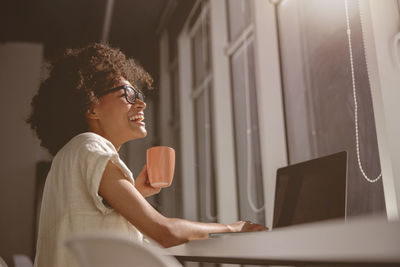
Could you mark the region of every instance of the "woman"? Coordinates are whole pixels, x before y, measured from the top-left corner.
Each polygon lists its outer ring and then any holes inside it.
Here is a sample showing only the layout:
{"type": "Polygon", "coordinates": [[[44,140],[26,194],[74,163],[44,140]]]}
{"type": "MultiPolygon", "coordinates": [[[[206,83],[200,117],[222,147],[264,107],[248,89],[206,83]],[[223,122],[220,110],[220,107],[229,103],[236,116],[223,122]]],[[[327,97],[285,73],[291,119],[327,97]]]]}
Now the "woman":
{"type": "Polygon", "coordinates": [[[146,165],[134,180],[131,172],[118,156],[118,151],[125,142],[143,137],[147,134],[144,121],[144,111],[146,107],[142,90],[152,89],[152,79],[148,73],[131,59],[127,59],[123,53],[104,44],[93,44],[80,49],[67,50],[64,55],[53,63],[49,76],[41,85],[32,102],[32,113],[28,121],[43,145],[54,157],[45,185],[41,210],[35,266],[74,266],[75,264],[66,252],[62,242],[68,235],[88,231],[118,231],[133,239],[141,239],[143,233],[166,247],[177,245],[189,240],[207,238],[209,233],[267,230],[264,226],[241,221],[228,225],[216,223],[202,223],[173,218],[168,218],[159,213],[146,201],[145,197],[158,193],[160,189],[151,187],[147,178],[146,165]]]}

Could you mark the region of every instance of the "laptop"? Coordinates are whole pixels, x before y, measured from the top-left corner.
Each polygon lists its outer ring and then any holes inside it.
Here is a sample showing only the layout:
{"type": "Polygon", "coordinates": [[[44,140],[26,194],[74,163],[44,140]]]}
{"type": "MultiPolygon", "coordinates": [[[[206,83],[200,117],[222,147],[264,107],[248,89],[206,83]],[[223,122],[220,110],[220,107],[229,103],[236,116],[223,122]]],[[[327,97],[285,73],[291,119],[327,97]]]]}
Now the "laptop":
{"type": "MultiPolygon", "coordinates": [[[[277,170],[273,222],[273,229],[283,227],[332,219],[345,218],[346,212],[346,196],[347,174],[347,152],[343,151],[337,153],[314,159],[280,168],[277,170]]],[[[208,236],[213,237],[234,234],[249,234],[247,233],[213,233],[208,236]]]]}
{"type": "Polygon", "coordinates": [[[338,218],[345,218],[346,212],[346,196],[347,174],[347,151],[341,152],[318,158],[281,168],[277,169],[273,224],[273,228],[283,227],[338,218]]]}

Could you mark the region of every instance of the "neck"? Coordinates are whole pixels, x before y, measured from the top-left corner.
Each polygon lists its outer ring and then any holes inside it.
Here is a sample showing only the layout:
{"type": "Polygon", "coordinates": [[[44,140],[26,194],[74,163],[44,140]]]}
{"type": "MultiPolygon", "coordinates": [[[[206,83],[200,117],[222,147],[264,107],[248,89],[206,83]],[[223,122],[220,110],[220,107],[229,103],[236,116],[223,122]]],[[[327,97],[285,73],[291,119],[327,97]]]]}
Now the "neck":
{"type": "Polygon", "coordinates": [[[97,134],[101,136],[111,142],[115,148],[117,152],[119,152],[121,145],[121,144],[117,142],[108,136],[101,127],[99,127],[98,123],[94,122],[88,122],[89,127],[88,128],[89,131],[97,134]]]}

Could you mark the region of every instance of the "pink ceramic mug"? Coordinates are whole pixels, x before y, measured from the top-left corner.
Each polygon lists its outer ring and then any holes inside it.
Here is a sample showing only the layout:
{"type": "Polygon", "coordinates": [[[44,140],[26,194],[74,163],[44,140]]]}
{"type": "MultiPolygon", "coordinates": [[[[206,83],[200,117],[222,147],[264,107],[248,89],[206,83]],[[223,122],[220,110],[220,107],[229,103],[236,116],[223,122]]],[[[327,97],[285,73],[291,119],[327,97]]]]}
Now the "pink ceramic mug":
{"type": "Polygon", "coordinates": [[[155,146],[147,149],[146,160],[148,177],[150,182],[151,186],[159,188],[163,187],[167,187],[171,185],[173,179],[175,163],[175,151],[173,148],[165,146],[155,146]]]}

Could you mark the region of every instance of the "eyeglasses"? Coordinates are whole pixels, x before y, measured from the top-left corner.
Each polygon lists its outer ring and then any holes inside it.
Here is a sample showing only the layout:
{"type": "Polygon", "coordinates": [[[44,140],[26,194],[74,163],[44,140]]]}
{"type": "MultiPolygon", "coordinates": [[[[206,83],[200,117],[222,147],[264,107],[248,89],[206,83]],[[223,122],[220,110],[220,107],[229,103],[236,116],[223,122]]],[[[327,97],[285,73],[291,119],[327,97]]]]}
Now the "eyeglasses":
{"type": "Polygon", "coordinates": [[[135,104],[136,99],[138,99],[144,102],[144,97],[143,93],[139,92],[138,90],[133,87],[129,85],[122,85],[103,92],[99,94],[99,97],[101,97],[107,94],[124,89],[124,95],[127,102],[131,104],[135,104]]]}

